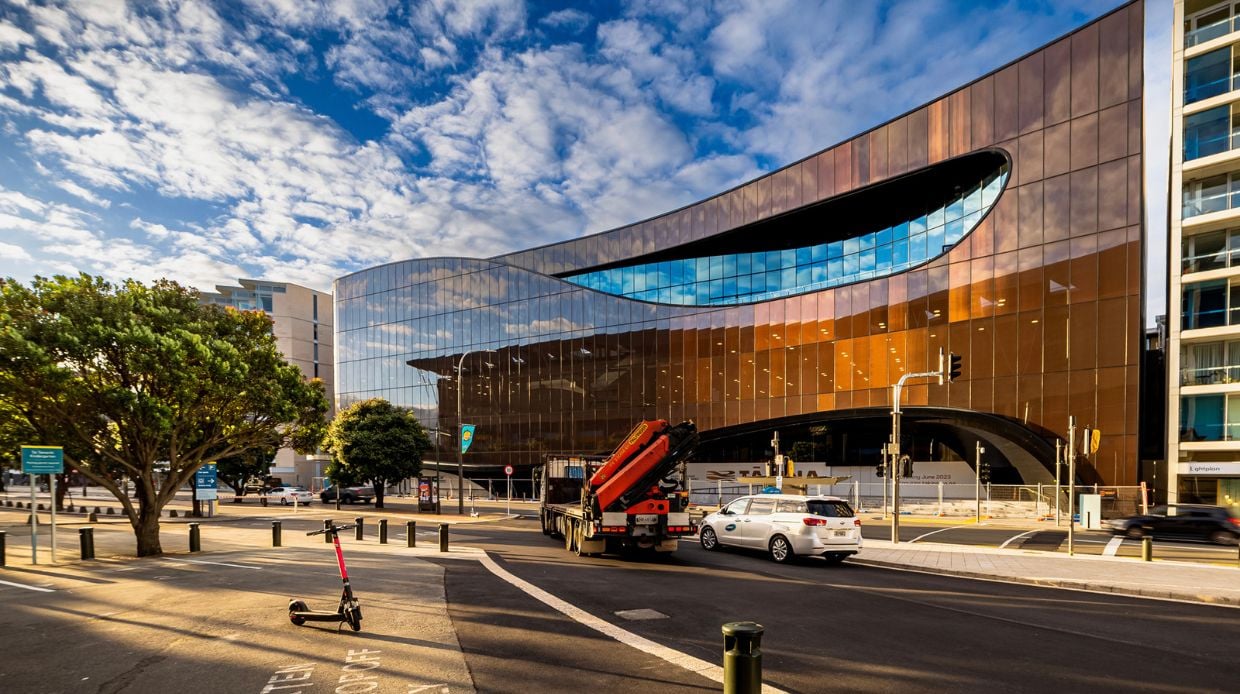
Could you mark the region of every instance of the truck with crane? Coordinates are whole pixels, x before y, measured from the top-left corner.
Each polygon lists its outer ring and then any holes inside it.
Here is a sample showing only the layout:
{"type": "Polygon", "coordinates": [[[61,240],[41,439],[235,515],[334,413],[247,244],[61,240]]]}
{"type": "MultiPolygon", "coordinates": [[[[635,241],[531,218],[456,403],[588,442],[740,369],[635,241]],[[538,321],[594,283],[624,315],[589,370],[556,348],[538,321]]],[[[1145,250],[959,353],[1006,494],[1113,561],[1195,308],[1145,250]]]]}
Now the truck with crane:
{"type": "Polygon", "coordinates": [[[686,487],[683,463],[696,449],[700,438],[692,421],[673,425],[664,420],[641,421],[610,456],[551,456],[545,460],[539,484],[541,501],[540,516],[543,534],[563,539],[566,549],[580,556],[636,550],[667,553],[677,550],[679,538],[696,534],[688,513],[689,491],[686,487]]]}

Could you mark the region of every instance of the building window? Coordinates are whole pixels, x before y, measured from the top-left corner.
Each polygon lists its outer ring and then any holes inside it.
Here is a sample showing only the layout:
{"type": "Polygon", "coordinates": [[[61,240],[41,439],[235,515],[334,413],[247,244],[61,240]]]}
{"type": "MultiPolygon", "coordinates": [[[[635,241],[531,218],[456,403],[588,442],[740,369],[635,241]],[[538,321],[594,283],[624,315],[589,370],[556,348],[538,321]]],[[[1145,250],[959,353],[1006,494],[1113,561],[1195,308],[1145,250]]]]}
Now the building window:
{"type": "Polygon", "coordinates": [[[1185,47],[1189,48],[1225,35],[1233,31],[1233,17],[1235,4],[1231,2],[1226,2],[1208,8],[1202,11],[1186,17],[1184,24],[1185,36],[1185,47]]]}
{"type": "Polygon", "coordinates": [[[1182,272],[1187,273],[1203,272],[1240,266],[1240,228],[1202,233],[1184,237],[1182,243],[1182,272]]]}
{"type": "Polygon", "coordinates": [[[1182,218],[1187,219],[1201,215],[1228,210],[1240,204],[1240,176],[1229,174],[1222,174],[1185,183],[1182,192],[1182,218]]]}
{"type": "Polygon", "coordinates": [[[1232,91],[1232,66],[1231,47],[1227,46],[1188,60],[1185,64],[1185,92],[1184,103],[1189,104],[1232,91]]]}
{"type": "Polygon", "coordinates": [[[1240,393],[1224,395],[1220,394],[1181,396],[1180,437],[1181,442],[1218,441],[1231,441],[1240,440],[1240,393]]]}
{"type": "Polygon", "coordinates": [[[313,321],[318,322],[318,295],[313,293],[312,298],[312,317],[313,321]]]}
{"type": "Polygon", "coordinates": [[[786,249],[675,259],[580,273],[564,277],[566,281],[598,291],[641,301],[682,305],[723,305],[759,302],[887,276],[915,267],[946,252],[972,230],[995,203],[1008,178],[1007,162],[970,185],[963,185],[945,202],[926,213],[844,239],[786,249]]]}
{"type": "Polygon", "coordinates": [[[1182,329],[1189,330],[1240,324],[1240,286],[1229,286],[1227,279],[1189,284],[1183,288],[1183,298],[1182,329]]]}
{"type": "Polygon", "coordinates": [[[1216,342],[1183,344],[1181,349],[1180,385],[1185,386],[1235,384],[1240,383],[1240,341],[1220,341],[1216,342]]]}
{"type": "Polygon", "coordinates": [[[1184,162],[1228,151],[1229,145],[1230,106],[1225,105],[1184,117],[1184,162]]]}

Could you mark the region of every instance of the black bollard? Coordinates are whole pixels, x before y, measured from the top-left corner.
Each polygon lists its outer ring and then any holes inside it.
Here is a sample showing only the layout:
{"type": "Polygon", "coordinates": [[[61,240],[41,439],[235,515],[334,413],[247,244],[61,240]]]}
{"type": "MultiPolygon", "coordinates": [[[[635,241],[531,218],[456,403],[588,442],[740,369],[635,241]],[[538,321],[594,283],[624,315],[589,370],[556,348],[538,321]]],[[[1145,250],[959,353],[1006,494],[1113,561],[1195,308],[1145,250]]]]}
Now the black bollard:
{"type": "Polygon", "coordinates": [[[0,531],[0,567],[6,566],[6,531],[0,531]]]}
{"type": "Polygon", "coordinates": [[[277,520],[272,522],[272,547],[282,547],[282,521],[277,520]]]}
{"type": "Polygon", "coordinates": [[[731,622],[723,625],[724,647],[723,669],[724,675],[723,690],[725,694],[759,694],[762,690],[762,658],[760,644],[764,629],[762,625],[752,622],[731,622]]]}
{"type": "Polygon", "coordinates": [[[407,529],[407,547],[411,548],[416,547],[416,521],[407,521],[406,525],[407,529]]]}
{"type": "Polygon", "coordinates": [[[87,527],[79,529],[80,557],[83,560],[87,560],[94,559],[93,528],[87,527]]]}
{"type": "Polygon", "coordinates": [[[178,512],[174,509],[169,511],[169,517],[171,518],[177,518],[178,516],[178,512]]]}
{"type": "Polygon", "coordinates": [[[440,523],[438,528],[439,550],[441,552],[449,552],[449,524],[445,523],[440,523]]]}
{"type": "Polygon", "coordinates": [[[89,513],[87,518],[88,522],[93,523],[98,521],[97,514],[96,512],[89,513]]]}
{"type": "Polygon", "coordinates": [[[388,540],[388,519],[381,519],[378,521],[379,527],[379,544],[387,544],[388,540]]]}
{"type": "Polygon", "coordinates": [[[201,551],[201,543],[199,523],[189,523],[189,550],[191,553],[201,551]]]}
{"type": "MultiPolygon", "coordinates": [[[[332,527],[333,521],[329,519],[325,519],[323,523],[324,530],[328,530],[332,527]]],[[[326,544],[332,544],[332,540],[331,533],[324,533],[325,541],[326,544]]]]}
{"type": "Polygon", "coordinates": [[[355,517],[355,540],[359,541],[363,540],[364,530],[364,518],[360,517],[355,517]]]}
{"type": "Polygon", "coordinates": [[[115,515],[115,508],[110,506],[109,506],[106,511],[106,515],[115,515]]]}
{"type": "Polygon", "coordinates": [[[1143,561],[1152,561],[1153,551],[1152,538],[1143,536],[1142,541],[1141,555],[1143,561]]]}

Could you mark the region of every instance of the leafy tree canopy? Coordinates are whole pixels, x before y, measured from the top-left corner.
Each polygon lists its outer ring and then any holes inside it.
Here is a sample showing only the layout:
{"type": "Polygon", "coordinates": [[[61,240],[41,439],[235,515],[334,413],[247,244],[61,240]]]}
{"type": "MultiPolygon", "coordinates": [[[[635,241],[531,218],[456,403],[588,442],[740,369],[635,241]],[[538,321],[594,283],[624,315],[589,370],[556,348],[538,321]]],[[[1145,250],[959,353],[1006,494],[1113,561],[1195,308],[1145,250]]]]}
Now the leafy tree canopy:
{"type": "Polygon", "coordinates": [[[325,447],[333,456],[326,472],[334,483],[346,485],[368,483],[374,486],[376,507],[383,507],[383,487],[420,474],[422,457],[431,447],[428,435],[411,411],[395,406],[385,400],[376,398],[358,402],[339,412],[329,427],[325,447]]]}
{"type": "Polygon", "coordinates": [[[82,275],[75,277],[36,278],[29,287],[10,279],[0,280],[0,416],[17,417],[23,426],[0,427],[0,432],[26,430],[37,435],[38,441],[0,441],[8,449],[25,442],[65,446],[66,462],[117,496],[134,528],[139,556],[159,554],[158,514],[200,466],[273,442],[308,452],[323,438],[328,403],[321,382],[306,380],[296,366],[286,363],[277,349],[268,315],[200,304],[198,292],[163,279],[148,286],[131,279],[116,286],[100,278],[82,275]],[[123,478],[134,482],[136,501],[123,494],[123,478]]]}
{"type": "Polygon", "coordinates": [[[273,432],[270,440],[232,455],[217,460],[217,476],[234,490],[239,503],[246,492],[246,482],[251,478],[265,478],[268,474],[279,449],[280,437],[277,432],[273,432]]]}

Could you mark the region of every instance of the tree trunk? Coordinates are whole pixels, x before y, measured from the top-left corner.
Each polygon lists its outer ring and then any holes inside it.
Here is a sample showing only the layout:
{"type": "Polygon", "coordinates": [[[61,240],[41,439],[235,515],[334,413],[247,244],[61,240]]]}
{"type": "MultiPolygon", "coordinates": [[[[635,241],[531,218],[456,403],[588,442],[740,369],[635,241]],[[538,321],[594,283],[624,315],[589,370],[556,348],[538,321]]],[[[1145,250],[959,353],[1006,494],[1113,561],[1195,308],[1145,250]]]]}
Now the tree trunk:
{"type": "Polygon", "coordinates": [[[234,492],[234,496],[233,503],[242,503],[242,497],[245,496],[246,491],[244,483],[244,479],[239,483],[235,483],[231,480],[225,479],[223,480],[234,492]]]}
{"type": "Polygon", "coordinates": [[[56,510],[62,512],[66,509],[64,501],[69,489],[68,480],[68,476],[64,473],[56,475],[57,487],[54,502],[56,506],[56,510]]]}
{"type": "Polygon", "coordinates": [[[375,482],[373,486],[375,493],[375,508],[378,509],[384,508],[383,504],[385,487],[383,483],[375,482]]]}
{"type": "Polygon", "coordinates": [[[138,518],[133,524],[137,545],[136,549],[138,557],[162,555],[162,550],[160,539],[160,523],[157,511],[153,512],[144,505],[140,508],[138,518]]]}

